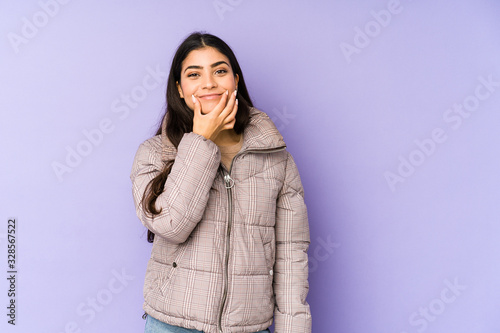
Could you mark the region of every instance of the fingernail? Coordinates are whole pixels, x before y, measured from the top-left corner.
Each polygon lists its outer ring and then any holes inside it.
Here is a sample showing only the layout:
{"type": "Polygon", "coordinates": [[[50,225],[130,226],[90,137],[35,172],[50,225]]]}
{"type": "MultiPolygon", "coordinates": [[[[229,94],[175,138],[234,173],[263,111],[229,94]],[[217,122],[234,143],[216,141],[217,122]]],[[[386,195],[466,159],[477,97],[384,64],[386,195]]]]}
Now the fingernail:
{"type": "Polygon", "coordinates": [[[233,94],[234,94],[235,97],[237,93],[237,90],[235,90],[233,94]]]}
{"type": "Polygon", "coordinates": [[[195,99],[194,95],[192,95],[192,99],[193,103],[196,103],[196,97],[195,99]]]}
{"type": "Polygon", "coordinates": [[[226,92],[226,95],[228,95],[228,89],[226,92]]]}
{"type": "Polygon", "coordinates": [[[236,99],[236,105],[238,105],[238,99],[236,99]]]}

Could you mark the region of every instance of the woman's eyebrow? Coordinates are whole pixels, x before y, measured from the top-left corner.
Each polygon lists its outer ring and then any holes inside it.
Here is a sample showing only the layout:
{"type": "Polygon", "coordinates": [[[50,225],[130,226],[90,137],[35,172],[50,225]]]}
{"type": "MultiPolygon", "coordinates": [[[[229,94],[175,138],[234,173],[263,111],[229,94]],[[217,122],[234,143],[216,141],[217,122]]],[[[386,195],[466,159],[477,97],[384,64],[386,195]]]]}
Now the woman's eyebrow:
{"type": "MultiPolygon", "coordinates": [[[[226,64],[229,68],[230,67],[228,63],[224,61],[219,61],[214,63],[210,66],[213,68],[218,66],[222,64],[226,64]]],[[[186,68],[184,71],[185,72],[189,69],[203,69],[203,66],[193,65],[187,67],[186,68]]]]}
{"type": "Polygon", "coordinates": [[[217,62],[211,65],[212,69],[213,68],[222,64],[226,64],[229,68],[230,67],[228,63],[224,61],[220,61],[218,62],[217,62]]]}

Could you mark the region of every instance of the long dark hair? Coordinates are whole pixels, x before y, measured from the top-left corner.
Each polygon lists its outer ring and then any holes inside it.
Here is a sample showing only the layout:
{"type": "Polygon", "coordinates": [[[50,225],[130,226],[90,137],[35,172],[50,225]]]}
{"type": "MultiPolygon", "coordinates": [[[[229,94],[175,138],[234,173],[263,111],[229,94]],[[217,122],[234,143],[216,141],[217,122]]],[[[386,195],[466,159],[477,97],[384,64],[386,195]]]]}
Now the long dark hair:
{"type": "MultiPolygon", "coordinates": [[[[166,120],[166,134],[171,143],[177,148],[184,134],[193,131],[193,121],[194,113],[186,104],[183,98],[180,97],[177,87],[176,82],[180,81],[182,63],[191,51],[207,47],[213,47],[228,58],[234,75],[239,75],[238,88],[238,107],[234,129],[237,134],[242,134],[249,121],[250,109],[253,105],[247,90],[242,71],[234,54],[230,47],[221,39],[213,35],[200,32],[194,32],[187,37],[179,46],[173,58],[167,83],[166,96],[166,108],[157,130],[156,135],[162,134],[162,123],[166,120]]],[[[161,173],[151,180],[147,186],[143,195],[142,203],[146,213],[152,216],[157,215],[162,211],[155,208],[155,203],[159,195],[163,192],[165,182],[170,172],[174,161],[169,159],[165,164],[161,173]]],[[[148,242],[152,243],[154,239],[154,233],[148,230],[148,242]]]]}

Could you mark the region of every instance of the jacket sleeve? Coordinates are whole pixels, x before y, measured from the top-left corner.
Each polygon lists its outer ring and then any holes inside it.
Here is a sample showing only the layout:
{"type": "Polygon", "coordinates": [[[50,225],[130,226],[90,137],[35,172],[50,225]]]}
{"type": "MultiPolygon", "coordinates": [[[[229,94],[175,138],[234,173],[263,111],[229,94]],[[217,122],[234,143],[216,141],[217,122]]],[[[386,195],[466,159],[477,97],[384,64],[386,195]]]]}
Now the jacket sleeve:
{"type": "Polygon", "coordinates": [[[312,319],[309,305],[306,301],[309,288],[308,279],[308,250],[310,239],[307,211],[304,201],[303,189],[298,170],[292,156],[288,153],[285,182],[278,196],[277,203],[275,232],[276,236],[276,256],[273,285],[276,303],[275,308],[275,333],[311,333],[312,327],[312,319]]]}
{"type": "Polygon", "coordinates": [[[209,197],[209,192],[215,178],[220,162],[220,152],[217,146],[211,141],[206,139],[202,136],[191,132],[184,135],[179,144],[174,162],[170,173],[165,183],[163,193],[159,195],[156,201],[156,207],[162,210],[160,214],[153,217],[146,213],[142,204],[143,194],[149,182],[161,172],[163,165],[161,159],[162,145],[158,137],[146,141],[139,147],[134,160],[131,175],[133,196],[137,214],[143,225],[156,234],[175,244],[185,242],[202,217],[209,197]]]}

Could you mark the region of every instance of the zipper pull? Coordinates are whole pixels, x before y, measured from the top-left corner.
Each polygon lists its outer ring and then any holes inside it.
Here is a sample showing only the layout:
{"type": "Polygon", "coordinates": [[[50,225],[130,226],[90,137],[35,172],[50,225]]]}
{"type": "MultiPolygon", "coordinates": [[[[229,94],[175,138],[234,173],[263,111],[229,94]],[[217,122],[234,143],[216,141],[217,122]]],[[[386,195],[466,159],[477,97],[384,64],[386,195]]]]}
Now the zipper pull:
{"type": "Polygon", "coordinates": [[[227,174],[224,177],[225,184],[225,188],[228,189],[232,188],[234,185],[234,180],[229,176],[231,175],[227,174]]]}

